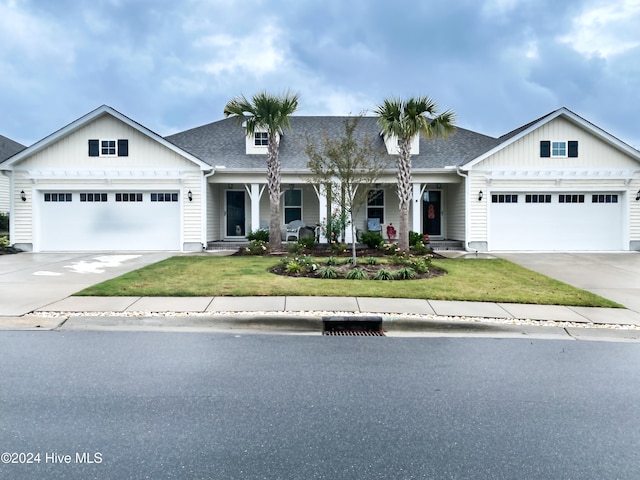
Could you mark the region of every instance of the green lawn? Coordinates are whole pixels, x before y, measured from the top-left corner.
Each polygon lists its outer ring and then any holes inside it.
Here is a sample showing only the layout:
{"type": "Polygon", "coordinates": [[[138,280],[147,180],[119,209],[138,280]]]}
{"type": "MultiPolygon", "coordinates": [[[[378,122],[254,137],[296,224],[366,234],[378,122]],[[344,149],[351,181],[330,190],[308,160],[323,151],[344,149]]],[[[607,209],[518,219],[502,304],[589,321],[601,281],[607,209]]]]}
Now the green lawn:
{"type": "Polygon", "coordinates": [[[433,265],[448,271],[447,275],[431,279],[400,281],[346,280],[333,280],[289,277],[272,274],[267,270],[279,261],[271,257],[252,257],[176,256],[86,289],[76,294],[86,296],[330,296],[346,296],[409,298],[565,305],[615,307],[620,305],[591,293],[570,286],[501,259],[433,259],[433,265]]]}

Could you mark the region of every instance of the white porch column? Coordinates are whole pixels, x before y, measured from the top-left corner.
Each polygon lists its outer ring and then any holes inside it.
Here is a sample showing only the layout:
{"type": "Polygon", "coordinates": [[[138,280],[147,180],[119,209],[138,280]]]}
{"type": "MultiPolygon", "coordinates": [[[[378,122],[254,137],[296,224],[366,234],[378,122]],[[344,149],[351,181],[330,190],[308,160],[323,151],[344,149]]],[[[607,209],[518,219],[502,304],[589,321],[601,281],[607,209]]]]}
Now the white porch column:
{"type": "Polygon", "coordinates": [[[250,191],[251,207],[251,231],[254,232],[260,229],[260,199],[261,195],[260,190],[260,185],[256,183],[252,183],[250,191]]]}
{"type": "Polygon", "coordinates": [[[422,192],[420,183],[413,183],[412,206],[412,214],[411,231],[421,233],[422,229],[421,212],[421,200],[422,192]]]}
{"type": "MultiPolygon", "coordinates": [[[[318,198],[319,206],[319,216],[320,222],[326,221],[327,213],[327,202],[326,187],[323,186],[317,187],[314,186],[315,191],[318,198]]],[[[320,237],[319,241],[322,243],[326,243],[327,239],[325,235],[320,231],[320,237]]]]}

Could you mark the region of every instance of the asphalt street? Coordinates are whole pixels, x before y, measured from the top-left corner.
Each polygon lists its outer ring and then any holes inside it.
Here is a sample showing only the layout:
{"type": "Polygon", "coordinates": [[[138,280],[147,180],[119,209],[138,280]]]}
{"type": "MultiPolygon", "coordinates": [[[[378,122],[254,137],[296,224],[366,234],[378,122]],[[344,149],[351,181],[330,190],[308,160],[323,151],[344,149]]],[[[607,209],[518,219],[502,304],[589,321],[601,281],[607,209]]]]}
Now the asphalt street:
{"type": "Polygon", "coordinates": [[[185,333],[75,332],[28,332],[0,331],[0,453],[0,479],[100,479],[419,479],[640,479],[640,432],[636,409],[640,401],[640,345],[633,343],[614,343],[500,339],[344,337],[185,333]]]}

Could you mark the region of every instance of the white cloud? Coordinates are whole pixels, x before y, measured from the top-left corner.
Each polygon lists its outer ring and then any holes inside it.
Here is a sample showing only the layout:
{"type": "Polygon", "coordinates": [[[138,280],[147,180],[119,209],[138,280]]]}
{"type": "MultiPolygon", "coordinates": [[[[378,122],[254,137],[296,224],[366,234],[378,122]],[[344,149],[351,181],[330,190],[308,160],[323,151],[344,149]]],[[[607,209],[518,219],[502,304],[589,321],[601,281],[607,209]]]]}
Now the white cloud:
{"type": "Polygon", "coordinates": [[[569,34],[559,37],[560,42],[568,44],[576,51],[587,57],[598,56],[605,58],[621,54],[633,48],[640,46],[640,34],[637,26],[640,21],[640,0],[622,0],[603,3],[585,9],[572,23],[572,28],[569,34]]]}
{"type": "Polygon", "coordinates": [[[7,2],[0,2],[0,43],[3,47],[0,51],[0,58],[12,56],[25,56],[29,61],[37,62],[41,65],[51,65],[67,67],[73,64],[74,58],[74,51],[73,44],[68,37],[66,31],[50,19],[43,18],[34,13],[22,8],[22,3],[11,0],[7,2]]]}
{"type": "Polygon", "coordinates": [[[273,25],[268,24],[259,29],[243,36],[221,33],[204,37],[196,41],[194,46],[206,50],[208,59],[201,65],[194,67],[194,71],[202,71],[212,75],[219,75],[225,73],[232,73],[245,72],[259,77],[278,70],[285,62],[287,48],[283,44],[281,31],[273,25]]]}

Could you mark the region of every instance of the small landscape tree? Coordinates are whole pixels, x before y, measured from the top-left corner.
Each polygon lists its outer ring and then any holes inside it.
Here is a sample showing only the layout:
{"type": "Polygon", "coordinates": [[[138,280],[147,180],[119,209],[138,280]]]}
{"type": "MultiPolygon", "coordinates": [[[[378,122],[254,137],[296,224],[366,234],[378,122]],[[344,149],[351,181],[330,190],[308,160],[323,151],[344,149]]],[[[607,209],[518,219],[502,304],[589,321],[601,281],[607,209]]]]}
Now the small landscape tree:
{"type": "Polygon", "coordinates": [[[317,145],[307,140],[306,152],[309,159],[307,166],[311,171],[313,176],[311,182],[317,185],[325,187],[329,195],[339,198],[342,211],[347,214],[347,222],[350,226],[353,240],[352,245],[352,254],[355,266],[356,257],[354,217],[362,206],[367,202],[369,191],[388,167],[387,157],[383,155],[381,149],[375,147],[374,139],[367,135],[358,133],[358,128],[363,116],[344,120],[344,135],[339,138],[333,138],[324,133],[321,144],[317,145]]]}

